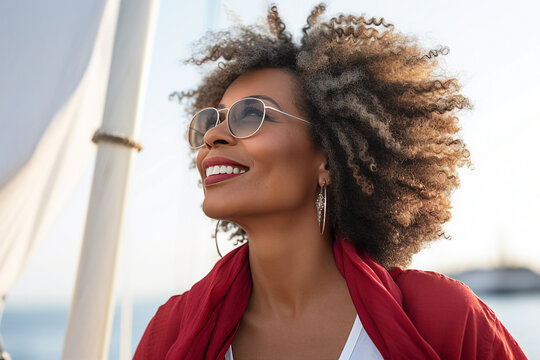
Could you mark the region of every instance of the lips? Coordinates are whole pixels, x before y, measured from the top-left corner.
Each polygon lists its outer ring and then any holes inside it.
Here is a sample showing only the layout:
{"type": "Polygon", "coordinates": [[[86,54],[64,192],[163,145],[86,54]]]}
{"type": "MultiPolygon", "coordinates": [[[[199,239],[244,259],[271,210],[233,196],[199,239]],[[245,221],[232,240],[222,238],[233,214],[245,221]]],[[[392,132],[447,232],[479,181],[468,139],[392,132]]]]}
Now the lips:
{"type": "Polygon", "coordinates": [[[202,162],[202,167],[205,173],[207,173],[207,168],[215,166],[229,166],[240,169],[243,172],[229,174],[225,173],[221,174],[215,174],[205,177],[204,182],[205,186],[213,184],[218,182],[245,174],[249,169],[249,167],[233,160],[228,158],[216,156],[206,159],[202,162]]]}
{"type": "Polygon", "coordinates": [[[235,177],[241,176],[246,173],[241,173],[243,174],[221,174],[211,175],[205,178],[204,182],[205,186],[213,184],[228,179],[235,177]]]}

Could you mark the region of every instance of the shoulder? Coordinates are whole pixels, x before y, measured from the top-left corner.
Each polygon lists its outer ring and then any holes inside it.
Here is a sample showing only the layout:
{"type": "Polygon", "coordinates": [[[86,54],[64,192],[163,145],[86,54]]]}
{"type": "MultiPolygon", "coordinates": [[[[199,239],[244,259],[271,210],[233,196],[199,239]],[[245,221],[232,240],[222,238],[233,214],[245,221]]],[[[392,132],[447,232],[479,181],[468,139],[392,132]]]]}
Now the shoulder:
{"type": "Polygon", "coordinates": [[[440,354],[444,354],[444,358],[466,359],[487,358],[496,358],[521,359],[525,358],[519,346],[490,308],[467,286],[461,282],[436,272],[410,269],[403,271],[396,276],[394,280],[401,290],[403,297],[403,308],[418,330],[435,349],[440,354]]]}
{"type": "Polygon", "coordinates": [[[440,323],[442,327],[449,326],[456,323],[466,323],[470,318],[485,317],[489,318],[494,316],[493,312],[477,297],[471,289],[461,282],[436,272],[417,270],[403,270],[394,280],[399,287],[403,296],[403,307],[409,317],[418,322],[421,327],[426,319],[431,319],[430,322],[436,321],[440,323]]]}
{"type": "Polygon", "coordinates": [[[232,280],[237,279],[246,281],[250,277],[246,263],[248,247],[244,244],[230,252],[218,261],[206,276],[197,282],[188,290],[181,294],[170,297],[167,302],[160,306],[148,325],[140,341],[133,360],[164,359],[169,350],[177,340],[186,341],[187,337],[193,337],[198,329],[203,325],[216,304],[222,299],[229,290],[232,280]]]}
{"type": "Polygon", "coordinates": [[[181,321],[183,300],[188,292],[178,295],[176,295],[169,298],[167,302],[160,306],[148,325],[138,345],[133,359],[163,359],[173,343],[176,341],[181,321]]]}
{"type": "Polygon", "coordinates": [[[414,307],[418,302],[423,303],[437,301],[438,305],[442,306],[446,309],[460,310],[477,307],[479,305],[478,298],[471,289],[461,282],[436,272],[411,269],[400,272],[395,279],[396,284],[399,286],[403,294],[404,302],[414,307]]]}

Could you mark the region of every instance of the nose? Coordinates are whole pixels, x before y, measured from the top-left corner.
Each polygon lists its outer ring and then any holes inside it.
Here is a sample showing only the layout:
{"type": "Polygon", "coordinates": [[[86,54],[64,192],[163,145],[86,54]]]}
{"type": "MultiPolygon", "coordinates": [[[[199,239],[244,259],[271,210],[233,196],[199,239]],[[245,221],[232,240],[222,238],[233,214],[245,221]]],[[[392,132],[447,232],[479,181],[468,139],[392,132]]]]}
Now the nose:
{"type": "Polygon", "coordinates": [[[206,147],[210,149],[217,144],[232,144],[236,143],[236,138],[232,136],[228,129],[227,124],[226,118],[228,111],[224,111],[225,109],[219,109],[219,115],[220,119],[218,125],[208,130],[204,136],[204,140],[206,147]]]}

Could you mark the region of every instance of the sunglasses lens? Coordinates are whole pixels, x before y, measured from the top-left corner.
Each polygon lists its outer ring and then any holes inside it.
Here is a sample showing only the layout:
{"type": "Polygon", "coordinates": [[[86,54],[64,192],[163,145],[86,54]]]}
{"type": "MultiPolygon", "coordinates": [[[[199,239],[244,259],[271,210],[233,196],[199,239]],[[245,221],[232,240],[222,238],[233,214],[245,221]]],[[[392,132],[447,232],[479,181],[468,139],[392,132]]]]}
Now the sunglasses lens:
{"type": "Polygon", "coordinates": [[[202,110],[194,116],[190,124],[188,131],[188,138],[189,144],[193,147],[198,147],[203,145],[204,141],[204,135],[208,130],[216,125],[218,117],[218,113],[215,109],[211,108],[207,108],[202,110]]]}
{"type": "Polygon", "coordinates": [[[231,106],[229,113],[228,125],[231,132],[234,136],[243,138],[254,134],[258,130],[262,123],[265,109],[263,102],[257,99],[251,99],[242,99],[231,106]]]}

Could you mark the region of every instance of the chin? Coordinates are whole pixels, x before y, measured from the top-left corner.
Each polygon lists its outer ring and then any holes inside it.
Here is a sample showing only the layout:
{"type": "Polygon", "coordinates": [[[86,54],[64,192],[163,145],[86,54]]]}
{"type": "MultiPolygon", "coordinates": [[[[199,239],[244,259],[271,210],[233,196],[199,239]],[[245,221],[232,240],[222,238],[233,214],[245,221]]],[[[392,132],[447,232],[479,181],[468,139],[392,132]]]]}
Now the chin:
{"type": "Polygon", "coordinates": [[[202,205],[202,209],[206,216],[218,220],[220,219],[225,220],[229,220],[233,215],[231,212],[231,204],[226,202],[220,201],[215,201],[213,200],[209,201],[206,197],[202,205]]]}

